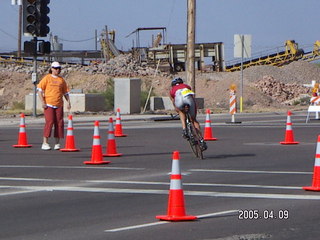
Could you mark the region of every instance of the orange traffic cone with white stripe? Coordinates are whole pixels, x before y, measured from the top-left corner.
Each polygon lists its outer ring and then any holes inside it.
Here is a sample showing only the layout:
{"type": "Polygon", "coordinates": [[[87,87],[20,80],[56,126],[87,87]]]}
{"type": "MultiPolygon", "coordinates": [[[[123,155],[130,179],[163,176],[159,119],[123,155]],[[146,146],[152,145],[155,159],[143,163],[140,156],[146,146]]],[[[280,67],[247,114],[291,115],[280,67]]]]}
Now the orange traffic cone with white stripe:
{"type": "Polygon", "coordinates": [[[33,146],[31,145],[29,145],[27,141],[26,127],[25,122],[25,115],[26,114],[22,113],[20,115],[20,125],[18,139],[18,143],[17,145],[13,145],[13,147],[18,148],[29,148],[33,146]]]}
{"type": "Polygon", "coordinates": [[[118,107],[117,109],[116,117],[115,130],[115,134],[114,132],[115,137],[125,137],[128,135],[124,134],[123,133],[121,121],[120,109],[118,107]]]}
{"type": "Polygon", "coordinates": [[[78,151],[80,150],[75,147],[75,139],[73,133],[73,121],[72,123],[73,118],[71,114],[68,117],[68,122],[67,133],[65,145],[65,148],[61,149],[60,150],[60,151],[65,152],[73,152],[78,151]]]}
{"type": "Polygon", "coordinates": [[[91,161],[85,161],[84,164],[91,164],[95,165],[102,164],[107,164],[111,162],[109,161],[103,161],[102,151],[102,147],[100,143],[99,125],[99,121],[95,121],[94,128],[93,142],[92,149],[91,161]]]}
{"type": "Polygon", "coordinates": [[[109,118],[109,126],[108,133],[107,148],[106,154],[103,154],[103,156],[110,157],[117,157],[122,155],[121,153],[117,153],[116,144],[114,133],[113,119],[111,118],[109,118]]]}
{"type": "Polygon", "coordinates": [[[286,130],[285,135],[285,140],[279,143],[286,145],[294,144],[298,144],[299,142],[294,141],[294,135],[292,127],[291,116],[292,115],[291,111],[288,111],[287,116],[286,130]]]}
{"type": "Polygon", "coordinates": [[[170,189],[168,202],[167,215],[159,215],[155,217],[160,220],[171,221],[181,221],[194,220],[198,218],[195,216],[186,215],[185,205],[184,200],[184,195],[182,187],[182,182],[181,180],[182,178],[180,170],[179,161],[179,152],[174,150],[173,155],[172,168],[170,180],[170,189]]]}
{"type": "Polygon", "coordinates": [[[312,186],[303,187],[304,190],[316,191],[320,191],[320,135],[318,135],[316,150],[315,160],[314,169],[312,184],[312,186]]]}
{"type": "Polygon", "coordinates": [[[207,141],[214,141],[218,139],[216,138],[214,138],[213,135],[211,126],[210,113],[210,109],[207,109],[206,112],[206,116],[204,132],[204,140],[207,141]]]}

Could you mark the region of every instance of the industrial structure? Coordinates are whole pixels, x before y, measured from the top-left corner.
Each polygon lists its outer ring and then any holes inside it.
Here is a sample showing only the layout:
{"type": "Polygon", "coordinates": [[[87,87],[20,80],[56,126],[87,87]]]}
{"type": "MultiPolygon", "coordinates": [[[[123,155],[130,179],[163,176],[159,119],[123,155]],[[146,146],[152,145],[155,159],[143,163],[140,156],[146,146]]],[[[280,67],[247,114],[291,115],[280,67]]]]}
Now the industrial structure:
{"type": "MultiPolygon", "coordinates": [[[[165,28],[159,28],[164,32],[160,32],[152,40],[152,47],[143,47],[139,46],[140,42],[138,35],[137,40],[137,44],[131,50],[134,56],[141,64],[145,63],[152,66],[159,66],[165,69],[169,69],[173,72],[185,71],[186,65],[186,56],[187,48],[186,44],[167,44],[165,41],[165,28]]],[[[45,64],[53,60],[57,60],[71,64],[81,64],[85,65],[92,62],[105,62],[125,52],[123,52],[117,49],[115,42],[115,31],[106,31],[102,32],[100,39],[100,50],[67,51],[63,49],[56,36],[52,37],[51,45],[52,49],[50,54],[46,54],[38,57],[38,62],[45,64]],[[72,61],[72,59],[77,59],[77,61],[72,61]]],[[[268,54],[261,53],[257,56],[245,60],[242,64],[243,69],[253,66],[262,65],[268,65],[280,67],[295,61],[315,61],[320,59],[320,39],[315,42],[312,50],[306,51],[298,47],[298,43],[293,40],[286,40],[282,51],[274,51],[268,54]]],[[[211,71],[223,71],[232,72],[241,70],[241,63],[239,59],[226,62],[224,58],[224,44],[221,42],[215,42],[213,43],[199,43],[195,44],[195,60],[198,70],[209,70],[208,65],[211,71]]],[[[9,53],[0,53],[0,63],[18,63],[31,65],[33,60],[31,56],[23,52],[21,57],[16,57],[16,51],[9,53]]],[[[138,33],[149,28],[138,28],[133,33],[138,33]]]]}
{"type": "MultiPolygon", "coordinates": [[[[176,44],[166,43],[166,27],[151,27],[149,28],[137,28],[126,37],[128,37],[135,33],[136,37],[136,46],[132,47],[132,52],[136,59],[141,62],[145,62],[151,65],[169,66],[171,72],[176,72],[185,71],[186,67],[187,57],[187,44],[176,44]],[[156,36],[157,37],[152,36],[152,47],[141,46],[140,37],[140,33],[143,31],[159,31],[156,36]]],[[[195,44],[195,62],[197,62],[198,70],[204,70],[205,66],[206,58],[210,58],[211,66],[213,71],[223,71],[224,57],[224,47],[222,42],[218,42],[214,43],[199,43],[195,44]]]]}
{"type": "MultiPolygon", "coordinates": [[[[148,48],[143,48],[145,57],[140,60],[147,62],[149,64],[155,65],[159,62],[161,64],[168,64],[172,72],[176,72],[185,71],[186,66],[187,54],[187,48],[186,44],[166,44],[164,45],[160,45],[156,47],[148,48]]],[[[195,61],[197,65],[198,70],[204,70],[206,67],[205,58],[210,58],[211,62],[211,70],[216,71],[223,71],[224,54],[222,41],[217,43],[201,43],[195,44],[195,61]]]]}
{"type": "Polygon", "coordinates": [[[319,52],[320,45],[320,41],[318,40],[314,43],[314,47],[312,51],[306,52],[302,49],[298,49],[298,44],[293,40],[287,40],[285,43],[284,50],[275,52],[268,54],[263,54],[258,57],[254,57],[246,60],[242,63],[237,60],[230,62],[226,63],[225,71],[231,72],[235,71],[239,71],[241,68],[241,63],[243,69],[253,66],[260,65],[270,65],[280,67],[284,65],[288,64],[294,61],[302,60],[307,61],[314,61],[320,59],[320,50],[319,52]]]}

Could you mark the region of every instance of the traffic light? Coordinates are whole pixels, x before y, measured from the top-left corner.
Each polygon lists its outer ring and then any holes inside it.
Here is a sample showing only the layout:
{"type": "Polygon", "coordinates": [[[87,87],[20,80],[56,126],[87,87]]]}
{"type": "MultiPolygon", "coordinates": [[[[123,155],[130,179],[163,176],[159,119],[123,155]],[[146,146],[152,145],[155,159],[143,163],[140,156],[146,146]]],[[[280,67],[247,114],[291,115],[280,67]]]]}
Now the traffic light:
{"type": "Polygon", "coordinates": [[[42,37],[46,37],[47,35],[50,31],[50,29],[48,25],[50,21],[50,19],[48,16],[50,9],[48,6],[48,5],[50,2],[50,0],[37,0],[38,17],[39,20],[37,24],[37,36],[42,37]]]}
{"type": "Polygon", "coordinates": [[[36,35],[36,23],[37,19],[36,8],[36,0],[24,0],[23,3],[23,32],[25,36],[32,36],[36,35]]]}
{"type": "Polygon", "coordinates": [[[41,41],[39,44],[39,50],[40,54],[50,54],[51,50],[51,46],[50,42],[46,41],[41,41]]]}
{"type": "Polygon", "coordinates": [[[24,44],[24,50],[25,54],[31,55],[35,55],[37,52],[37,42],[32,40],[30,41],[25,41],[24,44]]]}
{"type": "Polygon", "coordinates": [[[49,32],[50,32],[50,28],[48,26],[50,19],[48,16],[50,9],[48,5],[50,2],[50,0],[23,0],[23,32],[25,36],[42,37],[46,37],[49,32]]]}

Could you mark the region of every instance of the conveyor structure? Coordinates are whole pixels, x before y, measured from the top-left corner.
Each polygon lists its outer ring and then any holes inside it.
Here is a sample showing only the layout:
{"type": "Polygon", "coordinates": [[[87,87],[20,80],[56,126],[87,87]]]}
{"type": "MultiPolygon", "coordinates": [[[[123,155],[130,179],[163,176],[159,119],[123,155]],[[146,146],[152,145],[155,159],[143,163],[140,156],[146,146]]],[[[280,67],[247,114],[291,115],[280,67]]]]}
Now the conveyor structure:
{"type": "MultiPolygon", "coordinates": [[[[297,43],[293,40],[287,40],[285,43],[285,50],[270,54],[264,55],[260,57],[255,57],[251,59],[247,60],[245,60],[242,64],[243,69],[247,68],[251,66],[262,65],[268,65],[277,66],[279,67],[301,59],[304,60],[305,54],[303,49],[299,49],[297,43]]],[[[237,60],[237,62],[235,63],[227,63],[225,69],[225,71],[232,72],[241,70],[241,61],[237,60]]],[[[319,45],[317,45],[319,49],[319,45]]]]}
{"type": "Polygon", "coordinates": [[[320,40],[318,40],[314,43],[313,48],[313,50],[308,52],[304,53],[303,57],[300,59],[302,60],[310,62],[311,61],[315,61],[320,59],[320,40]]]}

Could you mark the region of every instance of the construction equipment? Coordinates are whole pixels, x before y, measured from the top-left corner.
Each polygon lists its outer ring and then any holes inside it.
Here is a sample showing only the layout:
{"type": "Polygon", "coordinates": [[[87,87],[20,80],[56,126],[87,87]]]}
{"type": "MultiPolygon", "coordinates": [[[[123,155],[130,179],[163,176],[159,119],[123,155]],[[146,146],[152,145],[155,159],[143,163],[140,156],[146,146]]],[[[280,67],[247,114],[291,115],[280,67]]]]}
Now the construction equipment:
{"type": "Polygon", "coordinates": [[[320,58],[320,40],[318,40],[314,43],[313,48],[313,50],[305,53],[302,58],[302,60],[310,62],[311,61],[319,60],[320,58]]]}
{"type": "MultiPolygon", "coordinates": [[[[251,66],[262,65],[268,65],[277,66],[279,67],[304,58],[304,50],[298,48],[298,44],[293,40],[287,40],[285,43],[285,50],[283,51],[278,52],[266,55],[259,57],[255,57],[243,62],[243,69],[247,68],[251,66]]],[[[238,63],[230,63],[225,67],[225,71],[231,72],[240,70],[241,68],[241,62],[236,62],[238,63]]]]}
{"type": "Polygon", "coordinates": [[[110,31],[107,30],[107,26],[105,30],[101,35],[100,43],[101,45],[101,51],[103,54],[105,61],[107,61],[112,58],[116,57],[121,54],[120,53],[120,52],[115,45],[115,32],[114,30],[110,31]],[[110,38],[109,36],[110,34],[110,38]]]}

